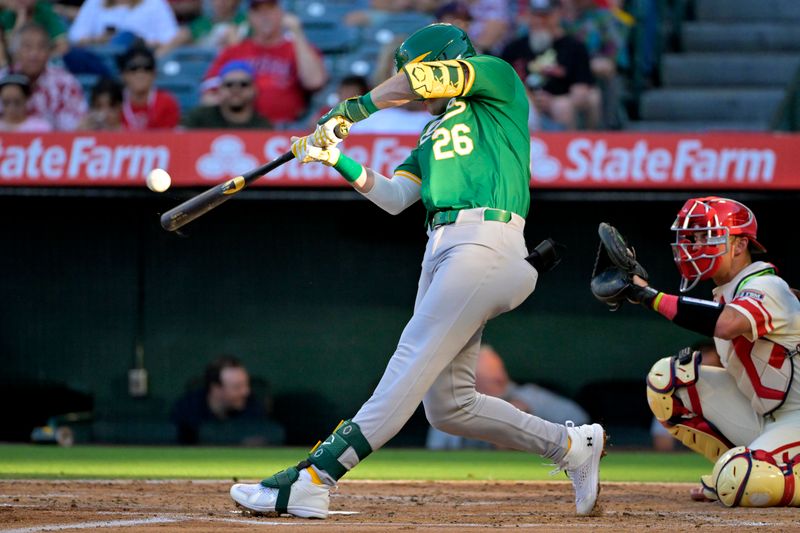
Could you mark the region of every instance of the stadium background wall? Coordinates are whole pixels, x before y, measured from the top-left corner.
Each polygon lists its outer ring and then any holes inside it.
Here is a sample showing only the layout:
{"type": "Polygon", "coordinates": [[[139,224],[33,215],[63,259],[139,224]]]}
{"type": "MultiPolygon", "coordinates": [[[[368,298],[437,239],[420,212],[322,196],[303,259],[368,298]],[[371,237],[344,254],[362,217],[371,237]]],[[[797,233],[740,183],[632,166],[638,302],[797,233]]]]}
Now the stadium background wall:
{"type": "MultiPolygon", "coordinates": [[[[255,376],[268,382],[284,420],[304,417],[289,430],[290,444],[311,444],[341,418],[351,416],[374,388],[412,309],[425,237],[421,205],[393,218],[355,195],[340,199],[282,201],[245,195],[187,227],[187,238],[167,233],[158,225],[158,214],[178,203],[177,197],[144,195],[137,191],[134,195],[0,196],[0,250],[0,348],[5,395],[24,387],[56,382],[93,396],[96,418],[122,421],[105,437],[109,441],[157,442],[171,438],[164,424],[170,404],[213,356],[226,352],[240,356],[255,376]],[[135,399],[128,395],[127,371],[136,364],[136,344],[143,346],[143,363],[149,374],[149,395],[135,399]]],[[[489,323],[484,337],[505,356],[511,376],[518,381],[535,380],[572,396],[593,398],[590,413],[615,402],[604,418],[635,416],[643,432],[648,422],[642,379],[652,362],[698,339],[696,335],[673,327],[657,315],[627,306],[613,315],[591,297],[588,286],[597,244],[597,222],[613,222],[634,244],[656,287],[677,292],[678,274],[671,261],[669,224],[685,198],[702,194],[669,192],[656,195],[535,194],[525,234],[530,248],[547,236],[568,245],[567,257],[556,270],[541,277],[535,294],[518,309],[489,323]],[[614,381],[625,386],[605,387],[603,381],[614,381]]],[[[763,195],[730,193],[749,204],[759,217],[761,239],[789,283],[800,287],[800,255],[797,250],[796,194],[763,195]]],[[[6,398],[19,411],[26,412],[26,397],[6,398]]],[[[419,444],[419,430],[410,438],[399,437],[394,444],[419,444]]],[[[703,285],[692,293],[706,298],[710,287],[703,285]]],[[[37,402],[59,402],[46,395],[37,402]]]]}

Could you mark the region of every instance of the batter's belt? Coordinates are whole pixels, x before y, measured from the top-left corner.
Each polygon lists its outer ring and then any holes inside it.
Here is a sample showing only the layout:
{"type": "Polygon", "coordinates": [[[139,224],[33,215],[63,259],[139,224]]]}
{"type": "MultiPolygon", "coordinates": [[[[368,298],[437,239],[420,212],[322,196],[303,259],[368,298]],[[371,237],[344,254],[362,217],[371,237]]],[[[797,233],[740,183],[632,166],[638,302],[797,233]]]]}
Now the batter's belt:
{"type": "MultiPolygon", "coordinates": [[[[439,211],[434,213],[430,220],[430,228],[433,229],[439,226],[452,224],[456,222],[462,210],[457,210],[453,210],[439,211]]],[[[503,223],[507,223],[511,221],[513,216],[512,212],[506,210],[491,208],[487,208],[483,210],[483,215],[482,219],[485,221],[494,221],[503,223]]]]}

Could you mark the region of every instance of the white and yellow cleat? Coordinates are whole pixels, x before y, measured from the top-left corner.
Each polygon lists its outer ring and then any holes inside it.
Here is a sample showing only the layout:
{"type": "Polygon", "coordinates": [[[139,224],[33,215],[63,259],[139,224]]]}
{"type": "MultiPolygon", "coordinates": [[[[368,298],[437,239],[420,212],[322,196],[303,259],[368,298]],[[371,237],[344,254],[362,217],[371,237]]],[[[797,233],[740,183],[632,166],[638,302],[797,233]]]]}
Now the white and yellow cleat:
{"type": "Polygon", "coordinates": [[[606,436],[603,427],[598,424],[575,426],[571,421],[567,421],[566,425],[571,444],[569,450],[559,464],[559,470],[564,470],[572,482],[575,492],[576,511],[578,515],[589,515],[594,510],[600,490],[599,475],[599,466],[600,460],[605,454],[605,446],[606,436]]]}
{"type": "Polygon", "coordinates": [[[281,477],[286,471],[281,472],[272,478],[278,477],[281,483],[279,488],[265,486],[261,483],[253,484],[236,484],[231,487],[230,492],[231,498],[240,506],[250,511],[258,513],[268,513],[289,514],[303,518],[327,518],[329,506],[329,489],[328,485],[314,480],[308,469],[301,469],[296,479],[281,477]]]}

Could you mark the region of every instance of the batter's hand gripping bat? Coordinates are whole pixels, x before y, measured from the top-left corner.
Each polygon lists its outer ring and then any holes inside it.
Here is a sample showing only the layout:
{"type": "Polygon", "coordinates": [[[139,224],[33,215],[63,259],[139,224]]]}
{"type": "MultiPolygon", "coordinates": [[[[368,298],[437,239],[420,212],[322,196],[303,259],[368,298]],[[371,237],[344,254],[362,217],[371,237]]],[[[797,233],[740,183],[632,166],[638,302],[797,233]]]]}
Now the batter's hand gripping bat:
{"type": "MultiPolygon", "coordinates": [[[[259,178],[294,158],[294,154],[289,150],[273,160],[240,176],[230,179],[211,188],[189,199],[161,215],[160,220],[161,226],[168,231],[174,231],[180,228],[218,206],[259,178]]],[[[338,138],[345,139],[349,133],[349,123],[343,122],[335,127],[334,132],[338,138]]]]}

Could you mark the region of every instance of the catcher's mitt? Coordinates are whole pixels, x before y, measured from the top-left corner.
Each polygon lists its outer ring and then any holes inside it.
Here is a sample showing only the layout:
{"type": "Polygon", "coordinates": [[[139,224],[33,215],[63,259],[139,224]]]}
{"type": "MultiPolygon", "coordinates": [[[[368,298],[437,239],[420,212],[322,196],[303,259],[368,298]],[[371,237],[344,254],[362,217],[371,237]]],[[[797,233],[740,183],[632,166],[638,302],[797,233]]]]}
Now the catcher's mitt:
{"type": "Polygon", "coordinates": [[[624,237],[611,225],[603,222],[599,224],[598,231],[600,242],[594,267],[592,272],[591,289],[594,296],[600,301],[607,304],[613,312],[617,310],[625,300],[634,275],[638,276],[645,280],[649,279],[646,271],[636,259],[635,250],[629,245],[624,237]]]}

